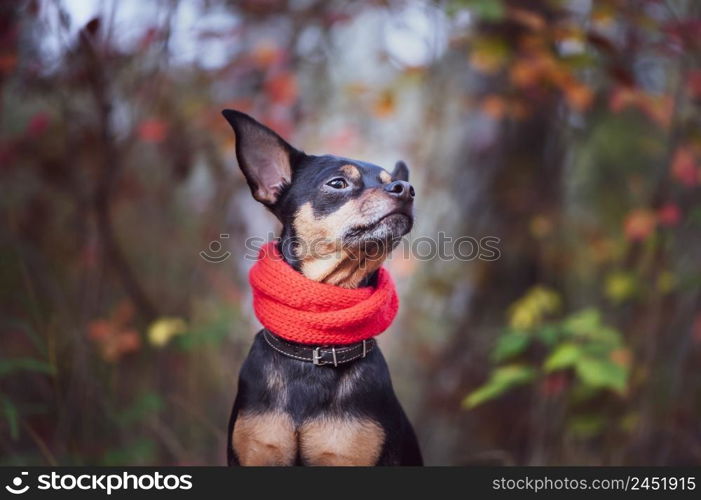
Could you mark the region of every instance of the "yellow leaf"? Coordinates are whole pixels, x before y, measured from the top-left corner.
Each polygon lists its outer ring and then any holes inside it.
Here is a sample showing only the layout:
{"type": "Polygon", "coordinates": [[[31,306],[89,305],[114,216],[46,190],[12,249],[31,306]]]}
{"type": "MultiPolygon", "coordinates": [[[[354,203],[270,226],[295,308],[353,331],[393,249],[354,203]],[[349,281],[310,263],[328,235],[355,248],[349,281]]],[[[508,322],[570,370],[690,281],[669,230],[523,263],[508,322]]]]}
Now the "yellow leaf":
{"type": "Polygon", "coordinates": [[[621,303],[632,297],[636,291],[636,282],[634,276],[626,272],[618,271],[610,274],[606,277],[604,291],[607,298],[615,303],[621,303]]]}
{"type": "Polygon", "coordinates": [[[148,339],[151,344],[157,347],[163,347],[175,336],[185,333],[187,329],[187,325],[183,319],[172,317],[163,317],[152,323],[148,330],[148,339]]]}
{"type": "Polygon", "coordinates": [[[476,70],[486,74],[495,74],[505,66],[509,57],[509,50],[506,44],[501,40],[497,38],[481,38],[475,40],[471,49],[469,59],[470,63],[476,70]]]}
{"type": "Polygon", "coordinates": [[[538,325],[544,320],[546,316],[555,312],[560,308],[560,298],[558,294],[551,289],[541,286],[535,286],[513,304],[509,311],[509,320],[511,328],[520,329],[529,329],[538,325]]]}

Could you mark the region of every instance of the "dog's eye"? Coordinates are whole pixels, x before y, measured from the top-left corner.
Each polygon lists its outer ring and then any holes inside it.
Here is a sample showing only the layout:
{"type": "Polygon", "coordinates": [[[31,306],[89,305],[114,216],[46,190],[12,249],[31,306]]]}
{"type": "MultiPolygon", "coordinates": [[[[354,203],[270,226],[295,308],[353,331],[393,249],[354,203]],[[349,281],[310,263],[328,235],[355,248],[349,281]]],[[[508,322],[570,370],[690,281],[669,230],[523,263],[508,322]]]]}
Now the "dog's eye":
{"type": "Polygon", "coordinates": [[[326,185],[335,189],[342,189],[347,188],[348,184],[346,180],[342,178],[334,178],[326,183],[326,185]]]}

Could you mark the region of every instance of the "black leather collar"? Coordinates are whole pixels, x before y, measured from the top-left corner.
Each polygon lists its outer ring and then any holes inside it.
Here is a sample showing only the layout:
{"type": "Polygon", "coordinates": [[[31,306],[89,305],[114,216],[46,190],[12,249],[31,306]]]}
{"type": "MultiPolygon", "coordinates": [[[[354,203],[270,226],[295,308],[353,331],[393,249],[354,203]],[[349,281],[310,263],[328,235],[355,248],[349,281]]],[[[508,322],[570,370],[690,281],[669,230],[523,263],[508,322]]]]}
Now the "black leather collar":
{"type": "Polygon", "coordinates": [[[271,348],[280,353],[291,358],[312,363],[317,366],[330,365],[337,366],[351,362],[357,359],[364,358],[368,353],[374,349],[376,345],[376,341],[371,338],[358,343],[338,346],[317,346],[295,343],[284,339],[265,329],[262,332],[265,341],[271,348]]]}

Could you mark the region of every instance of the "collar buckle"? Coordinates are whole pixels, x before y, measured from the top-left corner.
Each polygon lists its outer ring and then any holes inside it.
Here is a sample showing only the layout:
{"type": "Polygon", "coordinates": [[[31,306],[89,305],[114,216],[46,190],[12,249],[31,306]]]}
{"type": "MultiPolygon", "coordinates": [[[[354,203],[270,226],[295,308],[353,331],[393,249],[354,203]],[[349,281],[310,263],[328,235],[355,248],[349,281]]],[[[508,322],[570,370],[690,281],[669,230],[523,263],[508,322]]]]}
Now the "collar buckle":
{"type": "Polygon", "coordinates": [[[313,364],[317,366],[321,366],[329,364],[333,364],[334,368],[338,366],[338,362],[336,350],[333,345],[331,348],[332,357],[333,361],[329,361],[322,359],[323,355],[320,350],[321,350],[320,345],[312,350],[312,360],[313,364]]]}
{"type": "Polygon", "coordinates": [[[313,364],[317,366],[321,366],[327,364],[327,362],[321,359],[321,355],[320,351],[321,347],[317,347],[312,350],[312,360],[313,364]]]}

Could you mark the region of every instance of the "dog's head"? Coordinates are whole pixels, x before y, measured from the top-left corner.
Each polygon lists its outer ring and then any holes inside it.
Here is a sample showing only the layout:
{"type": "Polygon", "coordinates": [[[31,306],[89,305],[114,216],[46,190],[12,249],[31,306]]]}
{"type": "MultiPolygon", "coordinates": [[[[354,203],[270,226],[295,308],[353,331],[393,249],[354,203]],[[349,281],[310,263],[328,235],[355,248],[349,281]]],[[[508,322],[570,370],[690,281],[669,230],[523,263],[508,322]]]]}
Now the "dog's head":
{"type": "Polygon", "coordinates": [[[414,189],[408,182],[408,169],[404,162],[398,161],[391,173],[377,165],[331,155],[317,156],[308,155],[292,147],[274,132],[244,113],[226,109],[223,114],[233,128],[236,136],[236,153],[239,165],[250,187],[253,197],[270,209],[283,224],[281,242],[283,254],[289,263],[311,279],[347,287],[358,286],[379,267],[390,252],[413,225],[413,209],[414,189]]]}

